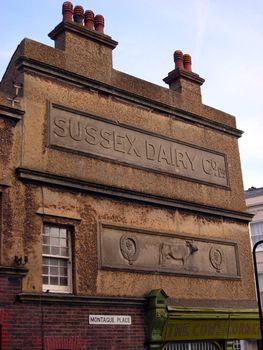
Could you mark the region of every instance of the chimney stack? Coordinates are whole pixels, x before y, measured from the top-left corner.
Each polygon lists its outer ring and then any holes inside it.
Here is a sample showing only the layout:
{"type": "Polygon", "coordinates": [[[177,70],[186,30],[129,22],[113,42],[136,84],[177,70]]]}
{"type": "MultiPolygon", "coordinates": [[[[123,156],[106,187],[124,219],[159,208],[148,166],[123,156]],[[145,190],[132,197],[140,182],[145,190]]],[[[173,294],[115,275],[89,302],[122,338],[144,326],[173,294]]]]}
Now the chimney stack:
{"type": "Polygon", "coordinates": [[[174,53],[174,57],[175,69],[167,74],[169,75],[162,80],[169,85],[169,88],[173,90],[189,96],[189,98],[193,98],[197,99],[201,102],[201,91],[200,86],[206,81],[197,74],[192,72],[192,60],[190,54],[183,54],[183,52],[177,49],[174,53]]]}
{"type": "Polygon", "coordinates": [[[65,55],[65,69],[67,69],[78,74],[89,77],[100,77],[101,80],[105,80],[110,79],[112,68],[112,50],[119,44],[109,36],[104,33],[104,17],[99,14],[95,16],[92,10],[86,10],[85,12],[83,7],[79,5],[74,6],[70,1],[63,2],[62,11],[63,18],[61,23],[57,25],[49,35],[49,37],[55,41],[55,48],[64,51],[65,55]]]}

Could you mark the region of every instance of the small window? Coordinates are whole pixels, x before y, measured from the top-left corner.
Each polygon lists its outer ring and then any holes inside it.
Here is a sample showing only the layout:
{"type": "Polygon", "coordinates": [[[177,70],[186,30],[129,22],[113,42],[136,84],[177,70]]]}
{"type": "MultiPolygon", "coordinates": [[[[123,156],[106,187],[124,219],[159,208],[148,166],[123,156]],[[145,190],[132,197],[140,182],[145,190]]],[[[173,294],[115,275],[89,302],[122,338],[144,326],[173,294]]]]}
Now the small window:
{"type": "MultiPolygon", "coordinates": [[[[255,243],[261,240],[263,240],[263,222],[253,222],[255,223],[250,223],[250,228],[252,244],[252,248],[255,244],[255,243]]],[[[259,250],[263,250],[263,244],[258,246],[257,251],[259,250]]]]}
{"type": "Polygon", "coordinates": [[[42,279],[43,291],[58,292],[63,292],[68,293],[72,291],[72,278],[71,255],[71,231],[69,228],[55,225],[45,224],[43,232],[42,259],[42,279]]]}
{"type": "Polygon", "coordinates": [[[233,350],[241,350],[241,344],[240,340],[237,340],[233,341],[233,347],[232,345],[233,350]]]}
{"type": "Polygon", "coordinates": [[[259,272],[261,273],[258,273],[258,279],[260,292],[263,292],[263,273],[259,272]]]}

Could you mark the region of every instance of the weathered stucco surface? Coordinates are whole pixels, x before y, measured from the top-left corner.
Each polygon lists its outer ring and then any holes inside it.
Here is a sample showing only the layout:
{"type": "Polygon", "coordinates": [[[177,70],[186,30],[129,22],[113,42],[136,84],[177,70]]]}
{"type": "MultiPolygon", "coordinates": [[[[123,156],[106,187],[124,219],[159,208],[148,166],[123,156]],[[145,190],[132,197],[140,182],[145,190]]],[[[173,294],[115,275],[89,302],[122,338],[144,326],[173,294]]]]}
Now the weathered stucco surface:
{"type": "MultiPolygon", "coordinates": [[[[24,84],[19,108],[25,110],[24,116],[17,123],[4,119],[0,120],[1,153],[0,188],[2,192],[3,210],[1,264],[6,265],[13,264],[14,255],[27,255],[29,259],[27,276],[23,279],[23,291],[28,292],[41,292],[42,229],[45,222],[69,225],[73,228],[73,288],[75,293],[85,295],[145,296],[152,289],[163,288],[169,296],[180,298],[234,300],[255,300],[248,230],[246,220],[216,215],[216,209],[222,209],[231,212],[245,212],[245,206],[237,138],[230,133],[211,127],[213,123],[235,130],[235,120],[232,116],[202,104],[200,97],[191,91],[191,83],[187,83],[181,93],[149,83],[112,69],[111,48],[71,33],[66,33],[66,38],[57,38],[57,47],[65,40],[65,51],[53,48],[25,39],[18,48],[14,58],[24,57],[29,65],[45,65],[45,72],[16,62],[21,72],[16,71],[14,59],[1,82],[1,89],[10,90],[14,73],[24,84]],[[228,186],[220,186],[159,173],[75,151],[51,148],[49,142],[50,103],[99,116],[117,124],[123,124],[194,146],[198,148],[225,155],[228,172],[228,186]],[[156,232],[160,231],[192,237],[233,241],[237,244],[240,278],[232,279],[210,277],[182,276],[154,273],[105,270],[99,268],[98,226],[99,222],[126,225],[156,232]],[[37,181],[21,181],[16,174],[17,168],[22,168],[59,177],[67,178],[126,191],[141,193],[150,198],[157,196],[170,200],[213,208],[215,214],[202,214],[189,209],[184,210],[123,199],[67,188],[63,188],[37,181]],[[161,110],[131,100],[135,97],[188,112],[195,115],[195,122],[161,110]],[[65,77],[74,73],[74,79],[94,79],[102,87],[107,86],[108,92],[102,89],[86,87],[78,81],[74,83],[65,77]],[[49,74],[53,67],[64,76],[58,79],[49,74]],[[129,95],[130,99],[115,95],[116,89],[129,95]],[[210,122],[210,127],[198,122],[198,118],[210,122]]],[[[9,105],[5,97],[1,97],[1,104],[9,105]]]]}
{"type": "Polygon", "coordinates": [[[96,92],[84,91],[78,88],[33,76],[27,75],[25,79],[24,92],[26,96],[25,103],[27,114],[23,121],[25,136],[22,166],[50,172],[70,177],[76,177],[109,185],[139,191],[220,207],[233,210],[245,210],[243,195],[239,188],[242,183],[238,146],[236,139],[227,135],[175,119],[117,99],[110,96],[102,96],[96,92]],[[48,147],[48,125],[49,113],[48,101],[72,108],[78,111],[98,115],[117,123],[123,123],[165,136],[213,151],[222,153],[227,155],[227,160],[230,188],[224,189],[162,175],[151,172],[115,164],[109,161],[104,161],[79,154],[55,150],[48,147]],[[155,186],[161,182],[163,186],[155,186]]]}

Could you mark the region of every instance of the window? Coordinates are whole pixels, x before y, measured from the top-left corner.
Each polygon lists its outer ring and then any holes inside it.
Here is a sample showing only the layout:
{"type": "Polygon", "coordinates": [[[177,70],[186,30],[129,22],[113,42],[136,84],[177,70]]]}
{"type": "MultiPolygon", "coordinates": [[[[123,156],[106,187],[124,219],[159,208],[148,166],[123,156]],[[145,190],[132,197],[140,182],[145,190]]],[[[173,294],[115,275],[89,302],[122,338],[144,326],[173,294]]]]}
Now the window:
{"type": "MultiPolygon", "coordinates": [[[[260,240],[263,240],[263,222],[253,222],[255,223],[250,223],[250,230],[251,234],[252,246],[254,246],[254,244],[260,240]]],[[[258,246],[257,250],[263,250],[263,244],[258,246]]]]}
{"type": "Polygon", "coordinates": [[[258,279],[260,292],[263,292],[263,273],[259,272],[258,275],[258,279]]]}
{"type": "Polygon", "coordinates": [[[232,345],[233,350],[241,350],[241,344],[240,340],[237,340],[233,341],[233,347],[232,345]]]}
{"type": "Polygon", "coordinates": [[[58,292],[72,292],[72,285],[71,281],[72,277],[71,258],[71,230],[67,227],[45,224],[43,232],[43,244],[42,257],[43,261],[42,268],[42,279],[43,291],[58,292]]]}
{"type": "Polygon", "coordinates": [[[177,342],[179,343],[170,343],[165,345],[163,349],[164,350],[219,350],[218,346],[214,343],[206,342],[193,342],[181,343],[177,342]]]}

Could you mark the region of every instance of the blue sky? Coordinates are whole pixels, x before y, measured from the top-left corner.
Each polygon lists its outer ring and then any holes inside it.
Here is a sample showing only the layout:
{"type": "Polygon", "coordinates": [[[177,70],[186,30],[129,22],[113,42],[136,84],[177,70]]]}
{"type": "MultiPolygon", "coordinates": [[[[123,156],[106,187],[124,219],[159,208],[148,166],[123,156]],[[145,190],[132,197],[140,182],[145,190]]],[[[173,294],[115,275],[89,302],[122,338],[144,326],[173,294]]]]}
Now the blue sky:
{"type": "MultiPolygon", "coordinates": [[[[177,48],[192,55],[193,71],[207,80],[202,87],[203,103],[237,116],[237,128],[244,130],[244,134],[239,142],[245,189],[252,186],[263,187],[263,110],[263,8],[263,0],[187,0],[80,0],[73,1],[73,5],[82,5],[85,9],[91,9],[96,14],[102,14],[105,18],[105,32],[120,43],[113,53],[114,68],[165,87],[162,79],[174,68],[173,53],[177,48]]],[[[1,5],[0,37],[1,41],[0,56],[0,76],[2,76],[13,52],[21,40],[25,37],[53,46],[53,42],[46,36],[61,20],[61,8],[63,1],[57,0],[4,0],[1,5]]]]}

